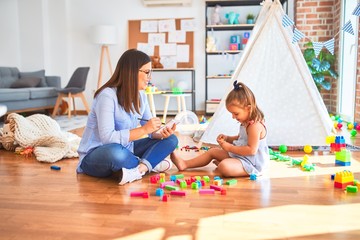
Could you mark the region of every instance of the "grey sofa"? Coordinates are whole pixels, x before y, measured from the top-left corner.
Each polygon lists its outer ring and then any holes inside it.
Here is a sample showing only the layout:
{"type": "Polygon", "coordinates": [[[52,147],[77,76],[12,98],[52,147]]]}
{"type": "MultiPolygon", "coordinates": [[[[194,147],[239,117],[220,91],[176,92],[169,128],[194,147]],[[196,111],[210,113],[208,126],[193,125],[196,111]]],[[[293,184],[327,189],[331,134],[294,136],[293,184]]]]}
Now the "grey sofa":
{"type": "Polygon", "coordinates": [[[61,80],[59,76],[45,76],[45,70],[41,70],[33,72],[21,72],[15,67],[0,67],[0,105],[6,105],[8,113],[13,112],[22,112],[33,111],[43,109],[50,109],[54,107],[58,95],[55,89],[61,87],[61,80]]]}

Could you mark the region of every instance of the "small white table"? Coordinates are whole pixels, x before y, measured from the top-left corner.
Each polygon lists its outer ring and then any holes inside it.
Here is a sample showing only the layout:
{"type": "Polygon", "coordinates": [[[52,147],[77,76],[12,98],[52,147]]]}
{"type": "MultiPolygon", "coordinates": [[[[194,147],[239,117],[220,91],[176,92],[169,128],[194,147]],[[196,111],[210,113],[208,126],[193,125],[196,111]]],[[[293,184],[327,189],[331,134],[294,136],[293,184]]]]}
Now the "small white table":
{"type": "Polygon", "coordinates": [[[191,94],[187,93],[178,94],[174,94],[170,93],[172,94],[163,94],[161,95],[165,97],[165,101],[163,117],[162,121],[165,122],[166,122],[166,117],[168,109],[169,102],[171,97],[176,97],[177,99],[178,113],[183,112],[181,111],[186,111],[186,106],[185,97],[191,96],[191,94]]]}
{"type": "Polygon", "coordinates": [[[7,106],[3,105],[0,105],[0,117],[1,117],[6,114],[7,110],[7,106]]]}

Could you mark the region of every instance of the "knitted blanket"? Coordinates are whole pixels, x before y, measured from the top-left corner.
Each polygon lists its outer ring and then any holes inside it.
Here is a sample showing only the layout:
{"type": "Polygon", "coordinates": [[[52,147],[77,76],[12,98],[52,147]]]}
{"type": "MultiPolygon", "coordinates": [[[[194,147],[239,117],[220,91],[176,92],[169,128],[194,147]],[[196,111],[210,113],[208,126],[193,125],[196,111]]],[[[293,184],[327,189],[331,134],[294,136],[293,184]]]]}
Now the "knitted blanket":
{"type": "Polygon", "coordinates": [[[60,127],[57,122],[50,117],[42,114],[35,114],[28,117],[24,117],[16,113],[10,113],[7,118],[7,122],[4,126],[4,128],[0,130],[0,142],[6,150],[15,151],[16,147],[29,148],[29,147],[33,148],[33,152],[37,160],[43,162],[48,162],[52,163],[65,158],[79,157],[77,151],[81,138],[74,134],[61,131],[60,127]]]}

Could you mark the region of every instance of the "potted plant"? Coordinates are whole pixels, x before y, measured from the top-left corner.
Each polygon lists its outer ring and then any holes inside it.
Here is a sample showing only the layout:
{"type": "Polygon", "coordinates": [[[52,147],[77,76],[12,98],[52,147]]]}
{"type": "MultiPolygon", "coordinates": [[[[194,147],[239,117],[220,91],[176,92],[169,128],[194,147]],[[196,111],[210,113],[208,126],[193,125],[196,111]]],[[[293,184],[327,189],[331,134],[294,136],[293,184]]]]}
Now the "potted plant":
{"type": "Polygon", "coordinates": [[[254,24],[254,22],[255,16],[253,14],[249,14],[247,15],[247,19],[246,23],[249,24],[254,24]]]}
{"type": "Polygon", "coordinates": [[[337,79],[338,75],[336,71],[334,70],[335,56],[333,55],[324,48],[320,52],[316,58],[312,42],[309,42],[304,45],[306,48],[303,53],[305,60],[312,75],[314,82],[320,92],[321,89],[330,90],[331,88],[331,82],[325,79],[326,76],[329,76],[330,78],[337,79]]]}

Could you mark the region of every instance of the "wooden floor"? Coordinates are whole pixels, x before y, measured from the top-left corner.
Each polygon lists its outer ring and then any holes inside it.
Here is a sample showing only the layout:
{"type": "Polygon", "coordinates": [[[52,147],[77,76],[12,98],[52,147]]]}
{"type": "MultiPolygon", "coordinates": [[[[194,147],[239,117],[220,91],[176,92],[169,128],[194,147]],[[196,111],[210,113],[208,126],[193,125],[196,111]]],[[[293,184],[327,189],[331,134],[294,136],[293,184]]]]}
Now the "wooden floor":
{"type": "MultiPolygon", "coordinates": [[[[50,170],[51,164],[41,163],[32,157],[28,158],[0,149],[0,239],[134,239],[145,240],[149,239],[170,240],[183,239],[187,240],[230,239],[360,239],[360,193],[347,193],[343,190],[334,188],[329,175],[345,168],[334,166],[334,156],[330,154],[311,155],[310,159],[317,165],[315,172],[304,172],[298,168],[289,166],[286,162],[271,161],[270,173],[254,181],[244,178],[239,178],[236,186],[226,186],[227,195],[199,195],[196,190],[186,189],[187,197],[171,197],[168,202],[162,202],[154,195],[158,185],[149,183],[149,174],[141,180],[124,186],[119,186],[116,178],[100,179],[74,173],[79,159],[61,160],[55,164],[61,167],[60,171],[50,170]],[[151,196],[147,199],[130,197],[131,191],[148,191],[151,196]]],[[[204,168],[183,172],[186,177],[208,175],[212,180],[216,173],[212,164],[204,168]]],[[[356,178],[360,180],[360,152],[352,152],[352,166],[347,168],[354,172],[356,178]]],[[[181,146],[194,144],[189,136],[179,136],[181,146]]],[[[186,159],[198,153],[179,151],[186,159]]],[[[302,157],[304,152],[287,152],[289,156],[302,157]]],[[[166,176],[178,173],[174,166],[166,176]]],[[[74,132],[81,135],[82,128],[74,132]]],[[[356,138],[353,143],[359,142],[356,138]]]]}

